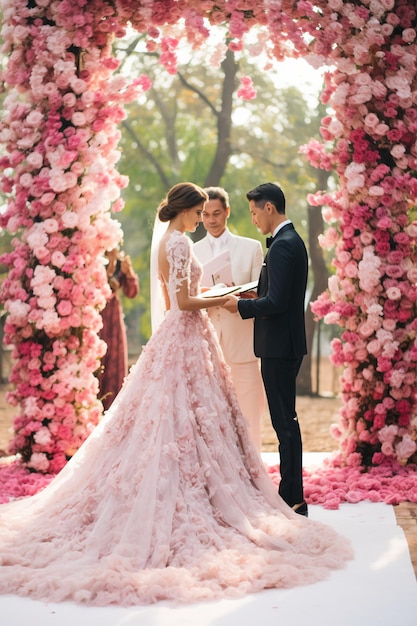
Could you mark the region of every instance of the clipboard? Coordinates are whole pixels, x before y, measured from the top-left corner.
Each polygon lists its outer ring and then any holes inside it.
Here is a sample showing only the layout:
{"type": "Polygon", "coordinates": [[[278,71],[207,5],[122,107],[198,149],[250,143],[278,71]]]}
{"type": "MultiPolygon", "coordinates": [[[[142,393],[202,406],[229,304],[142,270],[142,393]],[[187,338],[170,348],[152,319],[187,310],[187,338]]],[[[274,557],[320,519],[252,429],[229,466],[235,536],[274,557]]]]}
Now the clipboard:
{"type": "Polygon", "coordinates": [[[217,285],[208,290],[203,292],[198,295],[203,298],[212,297],[219,297],[231,294],[238,295],[247,291],[252,291],[257,288],[258,284],[258,280],[241,285],[228,287],[224,285],[217,285]]]}
{"type": "Polygon", "coordinates": [[[200,282],[203,287],[211,287],[220,283],[227,284],[233,283],[231,268],[231,259],[229,250],[226,250],[212,259],[206,262],[203,266],[203,274],[200,282]]]}

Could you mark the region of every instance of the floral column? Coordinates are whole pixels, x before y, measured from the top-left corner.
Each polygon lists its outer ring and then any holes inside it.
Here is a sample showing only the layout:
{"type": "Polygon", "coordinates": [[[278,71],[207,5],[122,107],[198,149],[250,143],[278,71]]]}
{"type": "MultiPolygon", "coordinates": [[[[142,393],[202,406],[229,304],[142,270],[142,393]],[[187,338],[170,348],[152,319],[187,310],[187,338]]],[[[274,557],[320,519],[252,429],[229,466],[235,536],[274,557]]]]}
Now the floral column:
{"type": "Polygon", "coordinates": [[[101,325],[99,310],[105,305],[108,289],[102,257],[104,251],[114,246],[122,236],[119,223],[111,218],[110,210],[122,209],[120,191],[128,181],[114,169],[120,155],[116,149],[120,134],[117,125],[124,116],[121,104],[133,98],[148,82],[141,79],[128,88],[123,78],[112,75],[117,66],[110,49],[111,37],[124,33],[111,2],[75,0],[58,2],[49,0],[2,0],[4,51],[10,58],[2,77],[6,87],[12,90],[4,102],[5,113],[0,126],[0,141],[3,145],[1,188],[8,198],[7,210],[1,216],[1,226],[16,234],[12,252],[2,259],[11,269],[2,287],[2,300],[8,313],[5,326],[6,342],[14,346],[15,363],[10,379],[15,387],[7,399],[18,408],[11,451],[20,454],[24,463],[38,472],[58,472],[96,425],[102,412],[95,372],[106,347],[96,334],[101,325]]]}
{"type": "Polygon", "coordinates": [[[339,426],[335,430],[343,463],[367,466],[384,463],[417,464],[417,268],[417,222],[412,221],[417,195],[417,93],[416,62],[417,56],[416,7],[414,2],[386,0],[380,2],[344,3],[339,0],[328,0],[333,10],[334,22],[341,25],[345,34],[338,48],[334,48],[336,71],[328,76],[322,100],[332,106],[335,114],[322,120],[323,145],[312,142],[304,150],[313,162],[326,169],[334,168],[340,178],[340,190],[333,194],[317,194],[309,200],[326,206],[324,214],[330,225],[321,242],[328,250],[335,246],[334,273],[329,282],[329,290],[313,304],[313,311],[326,322],[339,324],[343,330],[340,339],[334,340],[332,362],[345,368],[341,379],[343,404],[339,426]]]}

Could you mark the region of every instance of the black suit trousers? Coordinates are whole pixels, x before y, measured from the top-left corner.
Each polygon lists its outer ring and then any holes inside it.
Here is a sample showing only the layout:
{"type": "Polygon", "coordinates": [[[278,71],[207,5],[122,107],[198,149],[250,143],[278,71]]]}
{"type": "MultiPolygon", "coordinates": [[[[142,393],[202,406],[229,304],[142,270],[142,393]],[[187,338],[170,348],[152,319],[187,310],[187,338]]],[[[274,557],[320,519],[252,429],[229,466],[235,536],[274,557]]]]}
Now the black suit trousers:
{"type": "Polygon", "coordinates": [[[278,437],[279,445],[281,481],[279,487],[279,494],[290,507],[304,501],[302,473],[302,445],[301,434],[295,406],[296,392],[296,379],[303,357],[286,359],[274,358],[261,358],[261,370],[271,418],[272,425],[278,437]]]}

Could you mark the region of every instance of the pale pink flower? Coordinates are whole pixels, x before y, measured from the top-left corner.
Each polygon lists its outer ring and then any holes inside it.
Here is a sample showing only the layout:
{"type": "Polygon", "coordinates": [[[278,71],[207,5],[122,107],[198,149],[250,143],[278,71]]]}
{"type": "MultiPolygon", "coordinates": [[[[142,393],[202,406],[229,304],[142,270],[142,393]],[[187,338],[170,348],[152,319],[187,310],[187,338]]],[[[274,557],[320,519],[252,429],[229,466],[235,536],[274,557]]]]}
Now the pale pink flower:
{"type": "Polygon", "coordinates": [[[66,258],[63,253],[58,250],[55,250],[51,255],[51,263],[55,266],[59,268],[61,268],[64,264],[66,260],[66,258]]]}
{"type": "Polygon", "coordinates": [[[329,313],[323,317],[324,321],[326,324],[338,324],[340,320],[340,314],[335,311],[329,313]]]}
{"type": "Polygon", "coordinates": [[[359,333],[361,337],[367,338],[374,334],[374,330],[375,330],[373,326],[369,321],[366,321],[358,327],[358,333],[359,333]]]}
{"type": "Polygon", "coordinates": [[[385,136],[386,134],[390,129],[390,128],[387,124],[383,123],[378,123],[374,128],[374,132],[379,135],[381,136],[385,136]]]}
{"type": "Polygon", "coordinates": [[[338,120],[337,119],[333,119],[329,125],[328,128],[329,132],[335,137],[341,137],[344,131],[344,127],[342,123],[338,120]]]}
{"type": "Polygon", "coordinates": [[[8,300],[5,304],[5,309],[9,312],[9,316],[10,320],[12,320],[14,324],[20,325],[25,323],[28,317],[30,310],[30,305],[20,300],[16,300],[12,301],[8,300]]]}
{"type": "Polygon", "coordinates": [[[39,295],[37,302],[38,307],[46,310],[50,310],[53,309],[56,303],[56,298],[54,295],[50,294],[46,294],[44,295],[39,295]]]}
{"type": "Polygon", "coordinates": [[[367,351],[371,354],[375,355],[376,356],[380,353],[381,347],[381,343],[377,340],[376,339],[369,341],[367,344],[367,351]]]}
{"type": "Polygon", "coordinates": [[[71,78],[70,83],[70,85],[74,92],[79,95],[83,93],[83,92],[87,90],[87,83],[83,80],[79,78],[71,78]]]}
{"type": "Polygon", "coordinates": [[[77,111],[79,112],[74,112],[71,118],[71,122],[76,126],[84,126],[86,123],[86,118],[84,113],[77,111]]]}
{"type": "Polygon", "coordinates": [[[389,287],[391,288],[387,289],[386,294],[388,299],[396,301],[401,299],[401,292],[399,288],[395,287],[389,287]]]}
{"type": "Polygon", "coordinates": [[[386,342],[383,346],[381,353],[382,356],[390,359],[394,358],[399,346],[398,342],[393,341],[391,342],[386,342]]]}
{"type": "Polygon", "coordinates": [[[69,189],[76,186],[77,184],[77,176],[74,172],[70,171],[66,171],[63,176],[64,179],[66,184],[66,188],[69,189]]]}
{"type": "Polygon", "coordinates": [[[37,431],[34,435],[34,438],[35,442],[43,446],[46,446],[50,444],[52,440],[51,434],[50,430],[46,427],[42,427],[41,429],[37,431]]]}
{"type": "Polygon", "coordinates": [[[26,124],[35,128],[39,127],[41,124],[44,118],[43,114],[38,110],[34,109],[34,110],[30,111],[27,117],[26,118],[26,124]]]}
{"type": "Polygon", "coordinates": [[[42,153],[34,151],[36,152],[32,152],[27,156],[26,160],[29,166],[30,166],[35,169],[39,168],[42,166],[43,162],[43,158],[42,153]]]}
{"type": "Polygon", "coordinates": [[[374,239],[374,238],[373,234],[367,231],[362,231],[360,234],[360,238],[361,242],[365,247],[373,243],[374,239]]]}
{"type": "Polygon", "coordinates": [[[94,103],[95,97],[95,95],[93,91],[87,90],[83,92],[81,96],[81,100],[85,106],[88,106],[94,103]]]}
{"type": "Polygon", "coordinates": [[[38,248],[45,245],[48,241],[48,235],[44,232],[41,224],[36,224],[32,227],[32,231],[27,235],[27,242],[29,246],[33,249],[38,248]]]}
{"type": "Polygon", "coordinates": [[[62,224],[64,228],[74,228],[77,226],[79,217],[76,213],[68,211],[67,211],[61,215],[62,224]]]}
{"type": "Polygon", "coordinates": [[[406,463],[409,457],[413,455],[417,448],[416,442],[412,439],[410,435],[406,434],[403,438],[399,443],[395,445],[395,449],[399,463],[406,463]]]}
{"type": "Polygon", "coordinates": [[[413,267],[411,267],[407,272],[407,276],[408,280],[412,283],[417,284],[417,267],[415,266],[413,267]]]}
{"type": "Polygon", "coordinates": [[[32,186],[33,182],[33,178],[31,174],[27,172],[25,172],[25,173],[21,175],[19,181],[22,186],[22,187],[29,188],[32,186]]]}
{"type": "Polygon", "coordinates": [[[365,117],[364,122],[365,126],[366,126],[372,129],[379,123],[379,119],[374,113],[370,113],[365,117]]]}
{"type": "Polygon", "coordinates": [[[41,452],[37,453],[33,453],[30,458],[27,464],[28,466],[38,472],[46,472],[49,467],[49,461],[45,453],[41,452]]]}
{"type": "Polygon", "coordinates": [[[374,197],[382,196],[385,194],[384,190],[382,187],[374,185],[374,186],[369,187],[368,191],[371,196],[376,196],[374,197]]]}
{"type": "Polygon", "coordinates": [[[405,151],[405,146],[400,144],[397,144],[393,146],[393,147],[390,151],[391,154],[394,158],[399,159],[404,155],[405,151]]]}
{"type": "Polygon", "coordinates": [[[383,442],[381,448],[381,452],[386,456],[392,456],[394,452],[394,449],[392,443],[388,442],[383,442]]]}
{"type": "Polygon", "coordinates": [[[388,38],[389,37],[390,37],[394,29],[393,25],[386,23],[381,25],[381,31],[384,37],[388,38]]]}
{"type": "Polygon", "coordinates": [[[336,244],[339,238],[339,233],[335,228],[331,227],[326,230],[326,232],[318,237],[319,245],[323,248],[329,250],[333,248],[336,244]]]}
{"type": "Polygon", "coordinates": [[[49,182],[50,186],[55,192],[60,193],[64,191],[68,188],[67,181],[64,172],[60,169],[53,169],[50,171],[50,175],[49,182]]]}
{"type": "Polygon", "coordinates": [[[39,199],[42,205],[47,206],[51,204],[55,198],[56,197],[55,193],[50,192],[46,192],[39,199]]]}
{"type": "Polygon", "coordinates": [[[396,321],[392,319],[384,319],[382,324],[384,329],[391,332],[395,330],[396,326],[396,321]]]}
{"type": "Polygon", "coordinates": [[[391,386],[394,387],[398,388],[402,385],[404,378],[405,374],[403,370],[395,370],[391,373],[389,381],[391,386]]]}
{"type": "Polygon", "coordinates": [[[365,178],[364,174],[365,166],[364,164],[354,163],[350,163],[345,170],[345,176],[347,180],[347,188],[349,193],[353,193],[359,189],[363,189],[365,182],[365,178]]]}
{"type": "Polygon", "coordinates": [[[76,106],[77,99],[74,93],[70,92],[68,92],[63,95],[63,105],[68,108],[72,108],[76,106]]]}
{"type": "Polygon", "coordinates": [[[46,233],[50,234],[56,232],[58,232],[59,228],[58,221],[52,218],[49,218],[43,221],[43,228],[46,233]]]}

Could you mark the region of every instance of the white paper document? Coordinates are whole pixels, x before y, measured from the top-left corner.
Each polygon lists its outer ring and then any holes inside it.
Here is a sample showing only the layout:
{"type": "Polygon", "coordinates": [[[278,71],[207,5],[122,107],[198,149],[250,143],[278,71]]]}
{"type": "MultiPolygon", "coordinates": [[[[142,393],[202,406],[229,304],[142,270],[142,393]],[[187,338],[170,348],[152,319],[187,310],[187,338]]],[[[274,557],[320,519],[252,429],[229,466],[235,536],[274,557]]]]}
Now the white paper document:
{"type": "Polygon", "coordinates": [[[203,274],[201,280],[201,285],[205,287],[211,287],[220,283],[227,285],[233,283],[231,268],[231,259],[229,250],[226,250],[203,265],[203,274]]]}
{"type": "Polygon", "coordinates": [[[200,296],[204,298],[211,297],[218,297],[229,294],[233,294],[238,295],[247,291],[251,291],[256,290],[258,284],[257,280],[242,285],[234,286],[217,285],[213,287],[208,290],[201,293],[200,296]]]}

